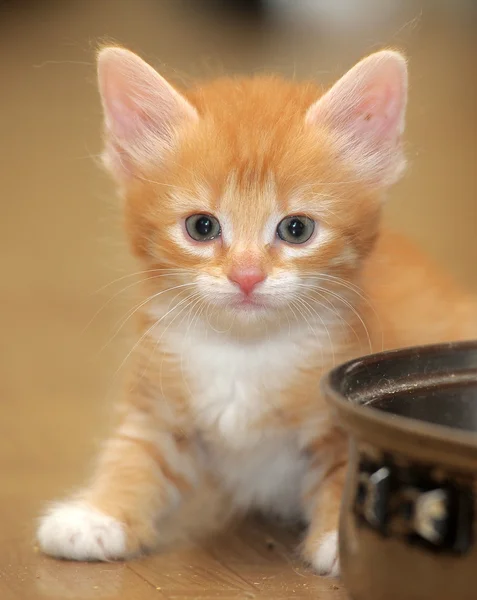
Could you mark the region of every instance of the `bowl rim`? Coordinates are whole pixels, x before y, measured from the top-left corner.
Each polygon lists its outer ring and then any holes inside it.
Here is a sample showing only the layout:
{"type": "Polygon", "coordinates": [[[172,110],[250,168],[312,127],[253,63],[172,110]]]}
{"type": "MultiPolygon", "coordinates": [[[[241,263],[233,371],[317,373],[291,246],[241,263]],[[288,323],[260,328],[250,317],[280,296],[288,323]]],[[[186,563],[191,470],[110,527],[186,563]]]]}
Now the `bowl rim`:
{"type": "Polygon", "coordinates": [[[462,430],[444,425],[435,424],[385,412],[368,405],[354,403],[338,390],[338,382],[342,380],[347,370],[364,364],[371,367],[379,362],[405,357],[416,353],[429,355],[446,352],[456,349],[477,351],[477,341],[460,341],[409,347],[375,353],[355,358],[333,368],[322,378],[320,387],[339,425],[343,426],[350,433],[365,439],[364,435],[359,436],[359,432],[370,434],[370,442],[379,439],[382,445],[405,452],[415,450],[421,455],[432,455],[434,460],[438,455],[443,463],[456,463],[449,454],[460,454],[463,460],[463,465],[475,467],[477,463],[477,433],[462,430]]]}

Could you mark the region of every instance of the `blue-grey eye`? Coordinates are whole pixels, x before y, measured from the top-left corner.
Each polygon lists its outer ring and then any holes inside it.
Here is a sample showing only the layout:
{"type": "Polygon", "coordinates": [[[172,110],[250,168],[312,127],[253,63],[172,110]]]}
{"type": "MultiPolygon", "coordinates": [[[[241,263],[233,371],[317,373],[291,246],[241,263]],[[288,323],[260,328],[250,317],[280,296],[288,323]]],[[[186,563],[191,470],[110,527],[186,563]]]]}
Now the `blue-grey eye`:
{"type": "Polygon", "coordinates": [[[305,216],[298,215],[294,216],[289,216],[283,219],[279,224],[277,228],[277,234],[281,240],[291,244],[301,244],[307,242],[313,234],[315,227],[315,221],[305,216]]]}
{"type": "Polygon", "coordinates": [[[221,236],[221,229],[219,221],[213,216],[205,214],[196,214],[188,217],[185,222],[186,230],[190,237],[196,241],[209,241],[221,236]]]}

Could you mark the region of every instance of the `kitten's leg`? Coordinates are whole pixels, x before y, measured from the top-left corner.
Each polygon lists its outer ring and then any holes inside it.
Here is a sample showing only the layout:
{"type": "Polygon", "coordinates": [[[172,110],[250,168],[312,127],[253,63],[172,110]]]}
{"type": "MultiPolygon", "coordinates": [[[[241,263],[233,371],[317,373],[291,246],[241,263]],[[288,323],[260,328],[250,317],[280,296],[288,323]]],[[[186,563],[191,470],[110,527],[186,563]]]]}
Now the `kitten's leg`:
{"type": "Polygon", "coordinates": [[[38,532],[39,544],[43,551],[53,556],[79,560],[107,560],[124,558],[152,548],[160,541],[160,519],[178,504],[182,497],[199,484],[200,470],[196,456],[190,442],[165,424],[150,422],[150,416],[135,412],[131,412],[113,437],[106,443],[91,485],[72,500],[54,505],[42,519],[38,532]]]}
{"type": "Polygon", "coordinates": [[[310,463],[310,470],[305,480],[303,496],[304,508],[309,520],[309,528],[303,546],[303,556],[315,569],[320,575],[329,576],[338,576],[340,571],[338,552],[338,529],[339,515],[346,474],[347,460],[347,444],[339,432],[333,431],[324,438],[316,441],[312,446],[313,455],[310,463]]]}

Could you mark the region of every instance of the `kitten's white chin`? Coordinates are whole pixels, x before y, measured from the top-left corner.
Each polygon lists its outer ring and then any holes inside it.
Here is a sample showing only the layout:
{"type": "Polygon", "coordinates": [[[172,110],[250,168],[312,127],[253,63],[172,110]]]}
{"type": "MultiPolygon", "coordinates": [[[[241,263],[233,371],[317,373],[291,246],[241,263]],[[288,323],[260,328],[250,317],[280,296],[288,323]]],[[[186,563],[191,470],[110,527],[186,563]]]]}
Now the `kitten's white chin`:
{"type": "Polygon", "coordinates": [[[274,307],[268,298],[261,297],[254,295],[247,296],[243,294],[237,294],[232,296],[228,295],[222,298],[219,296],[212,300],[212,305],[217,308],[235,313],[248,313],[257,312],[262,313],[265,311],[272,311],[274,307]]]}
{"type": "Polygon", "coordinates": [[[232,324],[238,325],[245,328],[249,325],[255,329],[258,324],[269,325],[274,322],[280,323],[282,318],[283,307],[278,306],[273,303],[266,300],[259,299],[252,301],[228,303],[223,312],[226,319],[232,324]]]}
{"type": "MultiPolygon", "coordinates": [[[[224,326],[236,324],[255,324],[259,322],[269,322],[280,318],[280,314],[286,309],[286,305],[281,305],[273,298],[268,298],[263,295],[256,295],[247,296],[238,294],[232,297],[221,298],[220,296],[214,298],[210,304],[213,309],[212,314],[215,314],[218,321],[224,326]]],[[[208,313],[210,318],[212,313],[208,313]]]]}
{"type": "Polygon", "coordinates": [[[240,310],[248,312],[253,311],[262,311],[271,308],[265,303],[252,298],[241,298],[231,304],[234,310],[240,310]]]}

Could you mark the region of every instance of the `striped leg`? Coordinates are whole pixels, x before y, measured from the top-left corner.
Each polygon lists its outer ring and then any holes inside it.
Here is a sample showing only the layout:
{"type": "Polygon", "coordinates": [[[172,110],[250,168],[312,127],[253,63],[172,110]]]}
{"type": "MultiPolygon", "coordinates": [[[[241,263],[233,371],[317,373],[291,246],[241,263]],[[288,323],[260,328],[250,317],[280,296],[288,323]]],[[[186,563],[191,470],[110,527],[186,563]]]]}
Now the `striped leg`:
{"type": "Polygon", "coordinates": [[[333,431],[323,439],[317,441],[310,447],[313,454],[309,472],[305,482],[303,498],[305,511],[309,520],[309,528],[303,546],[303,554],[305,558],[321,576],[339,576],[338,537],[338,522],[347,464],[347,450],[346,443],[339,432],[333,431]]]}
{"type": "Polygon", "coordinates": [[[125,421],[116,434],[106,443],[91,485],[72,500],[54,505],[41,521],[38,533],[39,544],[46,553],[59,557],[80,560],[101,560],[122,559],[152,548],[160,541],[159,519],[177,506],[183,496],[189,493],[197,484],[200,476],[197,461],[187,440],[165,429],[153,431],[138,427],[136,415],[131,415],[130,419],[125,421]]]}

